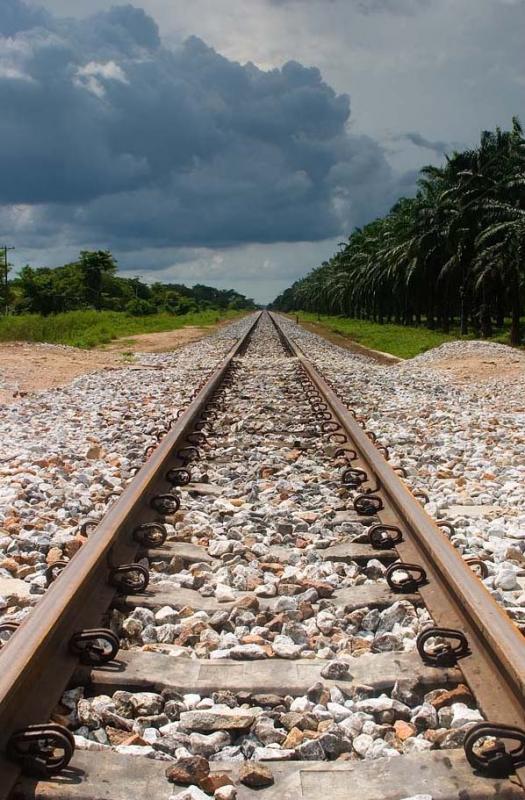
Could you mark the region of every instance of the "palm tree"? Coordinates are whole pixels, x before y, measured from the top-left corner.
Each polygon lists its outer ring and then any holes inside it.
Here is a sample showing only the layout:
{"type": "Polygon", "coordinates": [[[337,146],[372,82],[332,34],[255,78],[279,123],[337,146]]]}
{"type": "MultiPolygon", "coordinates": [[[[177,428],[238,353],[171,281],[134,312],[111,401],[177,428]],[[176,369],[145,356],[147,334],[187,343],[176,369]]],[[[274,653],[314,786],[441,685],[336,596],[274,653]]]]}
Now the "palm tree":
{"type": "Polygon", "coordinates": [[[301,308],[370,319],[381,323],[386,319],[407,324],[420,323],[425,317],[428,328],[437,326],[447,331],[458,314],[461,334],[465,335],[470,327],[483,336],[491,336],[494,322],[501,328],[507,311],[511,316],[511,343],[520,342],[520,317],[524,287],[525,209],[525,142],[520,122],[514,118],[510,131],[483,132],[478,147],[451,154],[442,166],[423,167],[415,198],[401,198],[386,216],[353,231],[348,240],[336,254],[276,299],[274,306],[285,310],[301,308]]]}

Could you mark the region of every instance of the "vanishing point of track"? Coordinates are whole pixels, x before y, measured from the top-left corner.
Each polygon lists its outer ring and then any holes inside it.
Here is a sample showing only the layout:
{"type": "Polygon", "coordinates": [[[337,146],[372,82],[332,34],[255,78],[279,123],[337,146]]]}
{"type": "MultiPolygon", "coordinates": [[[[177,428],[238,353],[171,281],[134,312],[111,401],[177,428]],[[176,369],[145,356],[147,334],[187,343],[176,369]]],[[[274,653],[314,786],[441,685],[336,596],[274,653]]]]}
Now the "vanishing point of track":
{"type": "MultiPolygon", "coordinates": [[[[180,509],[183,495],[177,488],[191,485],[191,470],[216,416],[225,413],[225,390],[234,391],[238,366],[258,325],[272,323],[285,351],[296,366],[294,392],[308,402],[323,445],[329,446],[334,472],[339,474],[352,513],[366,525],[367,541],[339,545],[339,560],[377,559],[387,565],[385,586],[348,588],[343,602],[350,607],[386,607],[401,596],[426,607],[434,623],[418,636],[418,655],[390,652],[350,660],[348,674],[326,680],[327,687],[367,683],[383,690],[415,671],[424,684],[440,686],[467,684],[485,721],[471,727],[461,749],[376,760],[288,761],[275,765],[276,786],[261,791],[268,796],[312,799],[328,792],[338,798],[401,798],[432,787],[432,798],[520,798],[525,784],[525,648],[522,634],[486,590],[477,574],[484,563],[466,563],[403,480],[402,470],[390,465],[388,450],[337,396],[325,378],[281,327],[279,316],[260,314],[206,382],[196,388],[191,403],[170,425],[166,435],[84,545],[67,564],[55,565],[56,579],[28,618],[15,630],[0,654],[0,797],[133,800],[146,790],[162,785],[166,763],[121,756],[111,761],[112,753],[74,751],[74,739],[68,728],[50,720],[64,690],[81,682],[109,695],[118,689],[166,689],[204,694],[230,689],[252,693],[304,694],[327,663],[320,660],[212,663],[119,649],[119,640],[111,630],[99,627],[109,607],[192,605],[187,591],[174,589],[171,598],[148,586],[148,572],[138,561],[144,555],[186,556],[183,549],[167,540],[164,524],[180,509]]],[[[234,784],[236,764],[217,763],[217,769],[231,771],[234,784]]],[[[240,798],[251,797],[253,790],[239,786],[240,798]]],[[[178,788],[166,784],[164,797],[178,788]]]]}

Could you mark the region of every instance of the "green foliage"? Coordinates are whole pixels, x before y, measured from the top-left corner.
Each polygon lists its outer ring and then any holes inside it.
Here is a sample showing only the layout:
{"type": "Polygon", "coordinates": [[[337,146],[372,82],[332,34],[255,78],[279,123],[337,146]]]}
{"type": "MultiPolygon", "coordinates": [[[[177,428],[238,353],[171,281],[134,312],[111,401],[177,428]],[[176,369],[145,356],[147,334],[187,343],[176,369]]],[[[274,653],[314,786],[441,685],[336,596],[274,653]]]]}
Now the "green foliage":
{"type": "Polygon", "coordinates": [[[145,316],[156,313],[156,309],[154,304],[148,301],[137,298],[134,298],[126,303],[126,312],[133,316],[145,316]]]}
{"type": "Polygon", "coordinates": [[[411,358],[456,337],[433,330],[429,330],[423,327],[417,328],[391,324],[381,324],[368,321],[321,315],[320,322],[316,314],[301,312],[298,315],[301,321],[317,323],[328,330],[346,337],[364,346],[403,358],[411,358]]]}
{"type": "Polygon", "coordinates": [[[0,319],[0,341],[24,341],[47,342],[87,348],[106,343],[114,339],[130,335],[179,329],[187,325],[201,326],[210,326],[216,324],[219,315],[222,320],[235,319],[241,312],[230,310],[220,312],[209,310],[181,316],[166,313],[162,313],[145,316],[132,316],[121,312],[85,310],[68,312],[44,316],[35,314],[11,315],[0,319]]]}
{"type": "Polygon", "coordinates": [[[9,284],[8,277],[11,270],[11,266],[9,262],[7,253],[3,246],[0,249],[0,307],[3,313],[4,311],[9,308],[12,298],[12,292],[9,284]]]}
{"type": "Polygon", "coordinates": [[[85,289],[86,299],[96,310],[101,310],[103,306],[102,294],[103,290],[103,276],[114,276],[117,268],[116,262],[109,251],[81,251],[79,260],[77,264],[85,289]]]}
{"type": "Polygon", "coordinates": [[[77,310],[96,310],[125,311],[134,316],[143,316],[161,313],[180,315],[194,313],[208,309],[232,310],[255,309],[254,302],[234,290],[222,290],[201,285],[191,288],[178,284],[165,284],[158,282],[148,285],[137,278],[123,278],[117,274],[117,263],[109,251],[81,251],[78,261],[55,268],[40,268],[24,267],[16,278],[10,282],[10,312],[16,314],[40,314],[44,316],[77,310]]]}
{"type": "Polygon", "coordinates": [[[301,309],[313,312],[408,326],[425,324],[429,330],[440,329],[446,334],[457,324],[460,334],[491,337],[495,327],[503,331],[505,315],[511,316],[510,340],[513,345],[521,342],[520,317],[523,306],[525,282],[525,141],[519,121],[515,118],[510,131],[483,132],[479,148],[449,155],[443,168],[426,167],[421,172],[416,198],[399,200],[387,216],[354,231],[333,257],[288,289],[273,302],[272,308],[285,311],[301,309]]]}

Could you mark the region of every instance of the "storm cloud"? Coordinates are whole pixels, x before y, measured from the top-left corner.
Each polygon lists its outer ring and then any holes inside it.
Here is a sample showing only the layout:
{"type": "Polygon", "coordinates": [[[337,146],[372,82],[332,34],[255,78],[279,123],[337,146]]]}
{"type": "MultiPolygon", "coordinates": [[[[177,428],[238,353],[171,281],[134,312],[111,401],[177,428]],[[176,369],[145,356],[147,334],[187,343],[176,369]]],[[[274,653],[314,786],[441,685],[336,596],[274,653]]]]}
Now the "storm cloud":
{"type": "Polygon", "coordinates": [[[369,137],[349,134],[350,100],[346,94],[337,94],[324,82],[318,69],[290,61],[280,68],[267,70],[229,60],[194,36],[177,45],[163,45],[156,22],[142,10],[127,4],[79,20],[58,18],[16,0],[8,0],[0,13],[0,100],[4,112],[0,119],[1,227],[11,226],[33,246],[51,237],[72,242],[98,242],[126,250],[159,246],[213,247],[252,243],[316,241],[331,237],[384,211],[396,198],[397,183],[380,145],[369,137]]]}
{"type": "Polygon", "coordinates": [[[12,36],[21,31],[26,30],[41,25],[45,25],[51,22],[51,17],[44,9],[31,7],[22,3],[17,0],[4,0],[0,6],[0,31],[3,36],[12,36]]]}
{"type": "MultiPolygon", "coordinates": [[[[347,4],[355,7],[360,13],[367,14],[385,13],[398,14],[402,15],[415,13],[429,6],[432,0],[346,0],[347,4]]],[[[335,3],[339,0],[267,0],[272,5],[279,6],[290,5],[296,3],[301,3],[305,5],[313,5],[323,3],[335,3]]]]}
{"type": "Polygon", "coordinates": [[[415,132],[407,132],[397,137],[398,140],[405,140],[418,147],[432,151],[437,155],[442,156],[447,153],[451,153],[453,149],[453,145],[451,143],[443,141],[435,141],[427,139],[419,133],[415,132]]]}

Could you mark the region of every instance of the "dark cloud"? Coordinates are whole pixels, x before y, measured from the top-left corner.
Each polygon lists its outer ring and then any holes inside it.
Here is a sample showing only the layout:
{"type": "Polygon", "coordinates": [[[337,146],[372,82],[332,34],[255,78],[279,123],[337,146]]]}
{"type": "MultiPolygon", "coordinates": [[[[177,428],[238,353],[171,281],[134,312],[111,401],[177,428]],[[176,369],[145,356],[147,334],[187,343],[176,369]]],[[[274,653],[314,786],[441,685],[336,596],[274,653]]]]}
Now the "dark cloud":
{"type": "Polygon", "coordinates": [[[355,0],[355,4],[360,12],[366,14],[386,13],[399,14],[403,15],[416,13],[430,6],[432,0],[355,0]]]}
{"type": "Polygon", "coordinates": [[[441,156],[451,152],[453,150],[453,146],[450,142],[440,141],[431,141],[420,134],[416,132],[407,132],[395,138],[406,140],[410,142],[414,145],[418,147],[430,150],[441,156]]]}
{"type": "Polygon", "coordinates": [[[42,9],[29,7],[19,2],[19,0],[2,0],[0,7],[0,32],[5,36],[13,36],[18,33],[41,25],[45,25],[51,21],[50,15],[42,9]]]}
{"type": "Polygon", "coordinates": [[[155,21],[142,10],[129,5],[116,7],[83,20],[61,19],[30,9],[19,0],[8,0],[9,13],[0,12],[0,32],[6,36],[0,43],[0,153],[2,221],[16,224],[16,229],[32,243],[53,235],[72,242],[88,241],[129,250],[145,247],[194,246],[228,246],[245,242],[314,241],[338,235],[345,226],[359,224],[385,210],[395,198],[398,187],[381,147],[371,138],[348,134],[349,96],[336,94],[322,79],[319,70],[290,61],[280,69],[264,71],[251,64],[241,65],[223,57],[195,36],[172,49],[162,45],[155,21]]]}
{"type": "MultiPolygon", "coordinates": [[[[356,8],[360,13],[367,14],[387,13],[404,15],[414,13],[427,7],[431,4],[432,0],[343,0],[343,2],[356,8]]],[[[296,4],[309,5],[320,4],[318,2],[335,4],[340,0],[267,0],[271,5],[278,6],[284,6],[296,4]]]]}

